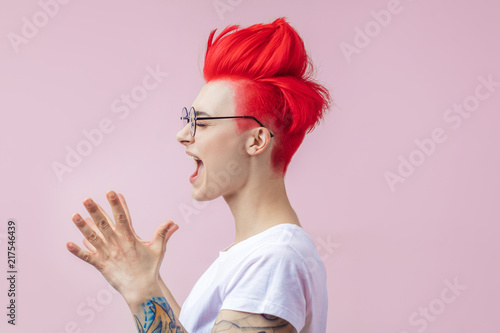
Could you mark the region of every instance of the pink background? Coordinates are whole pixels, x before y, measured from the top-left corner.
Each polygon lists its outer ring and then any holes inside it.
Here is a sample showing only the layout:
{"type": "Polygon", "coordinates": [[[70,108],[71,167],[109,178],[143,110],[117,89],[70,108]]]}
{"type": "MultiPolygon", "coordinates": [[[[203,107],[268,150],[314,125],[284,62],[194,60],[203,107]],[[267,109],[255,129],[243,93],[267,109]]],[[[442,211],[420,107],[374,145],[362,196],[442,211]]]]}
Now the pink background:
{"type": "Polygon", "coordinates": [[[203,83],[201,71],[207,36],[212,29],[238,23],[245,26],[285,16],[301,35],[317,69],[317,76],[332,92],[336,104],[320,127],[308,136],[292,160],[286,180],[288,194],[302,224],[316,242],[327,269],[329,304],[328,332],[475,332],[498,332],[500,229],[499,225],[500,151],[500,86],[486,88],[478,78],[500,82],[499,1],[348,1],[248,0],[192,1],[69,1],[45,21],[38,1],[1,0],[0,11],[0,154],[0,270],[0,332],[136,332],[133,319],[122,296],[110,292],[100,272],[69,254],[64,245],[69,240],[82,245],[82,237],[70,219],[76,211],[88,217],[81,201],[89,195],[111,213],[104,194],[111,189],[125,194],[138,235],[149,240],[158,224],[171,219],[181,226],[169,242],[161,273],[181,305],[199,276],[234,238],[233,217],[222,198],[206,203],[193,202],[188,178],[195,166],[174,136],[180,127],[179,110],[190,105],[203,83]],[[17,326],[7,325],[6,236],[8,218],[17,220],[18,271],[17,326]],[[94,130],[107,117],[113,127],[82,161],[59,180],[51,164],[65,162],[67,145],[74,149],[87,139],[82,132],[94,130]],[[169,74],[126,116],[112,111],[112,104],[123,94],[138,93],[148,66],[169,74]],[[7,36],[23,34],[24,17],[33,23],[33,15],[41,27],[15,49],[7,36]],[[402,159],[419,164],[410,171],[390,188],[385,173],[397,174],[402,159]],[[448,109],[465,102],[471,110],[461,116],[448,109]],[[372,13],[394,11],[381,25],[372,13]],[[341,49],[348,44],[359,49],[348,58],[341,49]],[[436,129],[440,133],[433,149],[428,139],[436,129]],[[217,3],[226,3],[226,12],[216,12],[217,3]],[[369,35],[364,41],[359,32],[367,29],[369,35]],[[189,206],[193,215],[181,214],[189,206]],[[419,149],[416,140],[428,143],[419,149]]]}

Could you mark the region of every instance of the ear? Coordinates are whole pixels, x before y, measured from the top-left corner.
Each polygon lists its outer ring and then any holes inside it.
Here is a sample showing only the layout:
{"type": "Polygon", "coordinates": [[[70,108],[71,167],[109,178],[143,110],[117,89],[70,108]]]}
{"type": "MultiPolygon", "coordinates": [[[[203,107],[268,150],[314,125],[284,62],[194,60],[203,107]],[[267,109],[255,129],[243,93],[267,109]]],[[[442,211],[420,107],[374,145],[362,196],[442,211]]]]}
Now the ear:
{"type": "Polygon", "coordinates": [[[265,151],[271,142],[270,132],[264,128],[260,127],[254,129],[251,131],[246,143],[246,150],[249,155],[256,155],[260,154],[265,151]]]}

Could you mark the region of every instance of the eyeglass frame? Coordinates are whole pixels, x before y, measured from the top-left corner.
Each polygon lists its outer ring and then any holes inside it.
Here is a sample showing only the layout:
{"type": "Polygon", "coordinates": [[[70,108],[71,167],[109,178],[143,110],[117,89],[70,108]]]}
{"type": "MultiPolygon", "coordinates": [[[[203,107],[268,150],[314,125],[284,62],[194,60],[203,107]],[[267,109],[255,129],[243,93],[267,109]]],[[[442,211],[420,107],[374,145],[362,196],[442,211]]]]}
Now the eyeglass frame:
{"type": "MultiPolygon", "coordinates": [[[[182,112],[183,112],[183,116],[179,117],[181,121],[185,119],[188,121],[186,125],[190,123],[191,121],[190,116],[192,111],[195,116],[193,119],[194,119],[194,125],[195,126],[191,125],[191,136],[194,137],[196,132],[196,122],[198,119],[202,120],[219,119],[240,118],[246,118],[253,119],[258,122],[260,126],[266,128],[261,122],[254,117],[252,116],[231,116],[209,117],[196,117],[196,111],[194,107],[190,108],[189,112],[188,113],[187,107],[183,107],[182,112]],[[188,116],[184,116],[185,113],[188,116]]],[[[275,135],[267,128],[269,130],[271,138],[275,135]]]]}

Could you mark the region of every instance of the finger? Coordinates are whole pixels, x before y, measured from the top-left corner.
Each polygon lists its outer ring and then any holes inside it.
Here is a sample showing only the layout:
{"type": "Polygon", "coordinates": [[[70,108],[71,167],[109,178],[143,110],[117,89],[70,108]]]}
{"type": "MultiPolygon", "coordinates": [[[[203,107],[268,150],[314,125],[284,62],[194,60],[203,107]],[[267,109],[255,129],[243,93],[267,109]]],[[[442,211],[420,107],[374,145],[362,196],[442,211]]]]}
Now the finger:
{"type": "Polygon", "coordinates": [[[98,236],[98,235],[86,222],[79,214],[74,214],[72,218],[73,221],[87,240],[96,248],[99,253],[104,254],[108,254],[107,247],[102,238],[98,236]]]}
{"type": "MultiPolygon", "coordinates": [[[[100,212],[106,219],[114,231],[115,227],[115,224],[113,220],[109,216],[100,206],[101,205],[96,204],[98,209],[100,212]]],[[[95,229],[99,230],[99,233],[101,233],[97,226],[95,224],[93,220],[89,218],[86,218],[87,223],[88,223],[90,219],[91,223],[91,226],[95,226],[95,229]]]]}
{"type": "Polygon", "coordinates": [[[123,206],[129,222],[129,225],[135,236],[138,239],[142,242],[147,242],[138,236],[133,227],[129,210],[124,197],[121,193],[117,193],[118,196],[122,205],[123,206]]]}
{"type": "Polygon", "coordinates": [[[90,214],[95,224],[104,236],[103,238],[108,240],[113,241],[117,238],[116,237],[115,233],[109,222],[107,217],[102,213],[103,211],[101,207],[90,198],[86,198],[83,202],[87,210],[90,214]]]}
{"type": "Polygon", "coordinates": [[[126,214],[129,221],[131,221],[131,218],[126,201],[124,197],[121,193],[116,193],[116,194],[119,198],[124,208],[124,210],[126,214]]]}
{"type": "Polygon", "coordinates": [[[113,191],[108,191],[106,195],[109,202],[111,206],[116,225],[116,230],[126,236],[126,239],[135,239],[135,232],[131,226],[130,216],[126,207],[126,204],[123,198],[118,195],[113,191]]]}
{"type": "Polygon", "coordinates": [[[71,242],[69,242],[65,245],[67,245],[67,249],[74,255],[84,261],[87,262],[97,268],[99,267],[99,263],[95,254],[82,250],[79,246],[71,242]]]}
{"type": "Polygon", "coordinates": [[[113,219],[111,219],[107,213],[98,205],[98,208],[106,219],[112,228],[114,230],[116,227],[114,222],[113,219]]]}
{"type": "Polygon", "coordinates": [[[92,252],[97,252],[97,250],[85,237],[83,240],[84,245],[88,248],[86,249],[88,249],[92,252]]]}
{"type": "Polygon", "coordinates": [[[85,221],[102,239],[104,239],[104,235],[102,233],[95,224],[93,220],[90,218],[85,218],[85,221]]]}
{"type": "Polygon", "coordinates": [[[169,222],[164,223],[157,228],[153,236],[151,243],[151,248],[157,251],[164,251],[166,247],[166,243],[167,243],[170,237],[179,227],[178,225],[171,221],[167,221],[169,222]]]}
{"type": "MultiPolygon", "coordinates": [[[[99,235],[99,237],[103,238],[103,237],[102,233],[98,230],[97,226],[96,226],[91,218],[85,218],[85,222],[99,235]]],[[[92,252],[97,252],[97,249],[85,238],[83,238],[83,242],[86,247],[92,252]]]]}

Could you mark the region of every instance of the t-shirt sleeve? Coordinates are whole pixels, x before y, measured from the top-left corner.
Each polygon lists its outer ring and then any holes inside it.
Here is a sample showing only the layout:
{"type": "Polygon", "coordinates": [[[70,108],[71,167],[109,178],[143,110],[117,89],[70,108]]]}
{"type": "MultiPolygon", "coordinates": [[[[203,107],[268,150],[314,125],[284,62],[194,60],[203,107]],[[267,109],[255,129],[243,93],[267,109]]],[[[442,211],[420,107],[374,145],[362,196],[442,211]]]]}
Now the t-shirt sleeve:
{"type": "Polygon", "coordinates": [[[237,270],[225,289],[221,310],[226,309],[254,313],[263,313],[280,317],[293,325],[298,332],[302,329],[305,323],[306,309],[306,295],[307,273],[305,269],[304,261],[300,255],[288,246],[276,246],[258,250],[244,259],[244,264],[237,270]]]}

